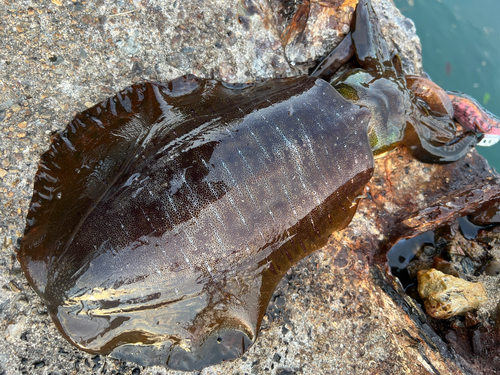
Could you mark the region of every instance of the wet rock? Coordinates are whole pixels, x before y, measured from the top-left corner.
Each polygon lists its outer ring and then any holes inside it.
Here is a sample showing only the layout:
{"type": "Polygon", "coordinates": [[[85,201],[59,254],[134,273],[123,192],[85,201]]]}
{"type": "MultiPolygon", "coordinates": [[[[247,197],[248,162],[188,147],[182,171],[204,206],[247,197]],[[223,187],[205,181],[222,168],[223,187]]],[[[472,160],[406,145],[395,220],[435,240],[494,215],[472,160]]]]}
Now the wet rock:
{"type": "Polygon", "coordinates": [[[500,275],[500,262],[496,260],[493,260],[489,262],[484,269],[484,273],[489,276],[496,276],[500,275]]]}
{"type": "Polygon", "coordinates": [[[423,299],[426,311],[429,315],[437,319],[447,319],[453,316],[462,315],[477,308],[488,300],[485,289],[481,283],[472,283],[462,279],[449,275],[447,275],[435,269],[430,269],[429,271],[418,271],[418,291],[421,298],[423,299]]]}
{"type": "Polygon", "coordinates": [[[465,327],[470,328],[472,328],[477,326],[482,323],[481,322],[481,321],[477,316],[470,312],[466,312],[465,315],[465,319],[464,323],[465,327]]]}
{"type": "Polygon", "coordinates": [[[417,277],[418,272],[422,270],[424,271],[428,270],[433,267],[432,266],[433,264],[432,260],[422,260],[418,259],[409,263],[407,267],[407,271],[410,278],[411,279],[413,279],[417,277]]]}
{"type": "Polygon", "coordinates": [[[443,259],[438,257],[434,257],[432,267],[433,268],[444,273],[445,274],[451,275],[457,277],[459,277],[459,273],[451,263],[443,259]]]}
{"type": "Polygon", "coordinates": [[[457,234],[453,240],[449,242],[448,247],[448,252],[450,257],[454,258],[458,257],[465,256],[469,258],[476,263],[480,264],[482,259],[486,256],[485,251],[479,244],[470,241],[465,238],[461,234],[457,234]]]}
{"type": "Polygon", "coordinates": [[[283,31],[282,36],[286,46],[285,53],[287,57],[293,64],[312,63],[320,57],[325,55],[331,51],[332,44],[338,44],[350,30],[350,21],[358,0],[348,0],[337,6],[333,3],[325,5],[319,3],[306,1],[299,5],[288,27],[283,31]]]}
{"type": "Polygon", "coordinates": [[[496,200],[492,202],[486,207],[482,208],[476,212],[472,216],[471,214],[470,220],[474,223],[478,225],[499,224],[500,222],[500,200],[496,200]]]}
{"type": "Polygon", "coordinates": [[[236,77],[235,76],[234,68],[231,64],[223,62],[224,63],[219,64],[219,73],[222,81],[229,82],[233,82],[236,77]]]}
{"type": "Polygon", "coordinates": [[[451,239],[442,246],[446,249],[444,256],[448,258],[463,279],[474,275],[478,275],[484,267],[484,264],[488,257],[487,251],[478,241],[466,239],[461,232],[457,231],[451,239]]]}
{"type": "MultiPolygon", "coordinates": [[[[359,0],[343,0],[323,2],[309,1],[292,2],[276,0],[271,0],[271,7],[276,13],[272,16],[276,19],[286,58],[291,64],[303,72],[314,65],[317,60],[325,56],[331,51],[333,46],[338,44],[350,30],[350,19],[359,0]]],[[[404,70],[406,74],[420,74],[422,70],[422,64],[420,52],[420,41],[416,33],[416,29],[412,21],[402,15],[399,10],[388,2],[382,1],[373,1],[373,6],[379,18],[380,24],[390,49],[396,51],[401,56],[404,70]]]]}

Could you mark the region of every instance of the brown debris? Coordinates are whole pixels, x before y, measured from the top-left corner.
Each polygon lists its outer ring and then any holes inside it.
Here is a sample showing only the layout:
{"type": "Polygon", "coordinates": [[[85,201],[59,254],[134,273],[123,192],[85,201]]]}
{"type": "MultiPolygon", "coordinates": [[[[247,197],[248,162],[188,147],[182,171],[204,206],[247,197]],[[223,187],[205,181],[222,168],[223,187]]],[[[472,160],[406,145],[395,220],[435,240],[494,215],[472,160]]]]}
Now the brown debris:
{"type": "Polygon", "coordinates": [[[281,31],[281,39],[284,50],[288,60],[294,64],[314,65],[317,60],[331,51],[331,43],[332,35],[336,44],[342,40],[345,35],[349,32],[352,15],[359,0],[331,1],[311,1],[307,0],[300,2],[291,10],[287,8],[286,2],[282,2],[274,0],[275,6],[279,9],[280,19],[276,23],[284,25],[281,31]]]}
{"type": "Polygon", "coordinates": [[[432,269],[433,268],[445,274],[450,275],[457,277],[460,277],[459,273],[451,263],[439,257],[434,257],[432,265],[432,269]]]}
{"type": "Polygon", "coordinates": [[[307,23],[309,17],[310,7],[310,0],[306,0],[298,6],[297,10],[294,15],[291,22],[282,34],[281,39],[282,39],[282,43],[285,47],[289,43],[290,39],[299,38],[303,33],[307,23]]]}
{"type": "Polygon", "coordinates": [[[485,225],[497,223],[500,223],[500,199],[498,199],[490,202],[486,205],[473,214],[471,216],[471,221],[478,225],[485,225]]]}

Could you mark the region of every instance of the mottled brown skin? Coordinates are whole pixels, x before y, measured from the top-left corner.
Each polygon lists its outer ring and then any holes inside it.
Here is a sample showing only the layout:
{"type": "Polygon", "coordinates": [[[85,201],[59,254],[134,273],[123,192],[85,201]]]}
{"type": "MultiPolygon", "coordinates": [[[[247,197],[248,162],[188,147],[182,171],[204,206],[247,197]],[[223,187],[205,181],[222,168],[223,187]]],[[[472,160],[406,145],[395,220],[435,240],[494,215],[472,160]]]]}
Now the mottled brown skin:
{"type": "MultiPolygon", "coordinates": [[[[186,75],[165,84],[146,82],[131,87],[75,117],[64,132],[55,136],[50,149],[43,155],[38,169],[26,232],[17,255],[28,280],[47,305],[54,322],[67,339],[81,349],[147,365],[160,364],[176,369],[193,370],[240,356],[256,338],[267,304],[279,280],[292,265],[325,244],[331,232],[344,228],[351,221],[359,198],[373,171],[373,155],[404,143],[421,160],[444,162],[458,159],[474,140],[455,149],[447,143],[455,137],[454,129],[448,129],[446,120],[429,115],[419,105],[371,20],[370,1],[361,1],[357,11],[352,41],[361,69],[347,73],[331,85],[316,76],[276,79],[256,84],[230,85],[186,75]]],[[[353,49],[345,44],[337,54],[343,60],[353,49]]]]}
{"type": "Polygon", "coordinates": [[[349,103],[325,81],[309,77],[273,80],[241,89],[226,86],[217,81],[183,77],[165,85],[146,83],[134,86],[77,116],[63,133],[55,136],[50,150],[42,156],[27,227],[18,257],[30,282],[46,303],[57,326],[70,341],[86,351],[104,353],[146,364],[162,364],[184,370],[199,368],[241,355],[255,338],[269,300],[278,282],[291,265],[325,244],[330,232],[346,227],[355,211],[357,198],[372,175],[373,159],[366,133],[369,111],[349,103]]]}
{"type": "Polygon", "coordinates": [[[481,142],[477,145],[488,146],[497,143],[500,138],[500,119],[485,109],[473,98],[465,94],[457,92],[447,92],[428,79],[416,76],[406,76],[405,78],[409,89],[419,98],[423,100],[428,107],[428,112],[437,117],[453,119],[461,125],[464,131],[483,137],[481,142]]]}
{"type": "Polygon", "coordinates": [[[406,75],[405,78],[407,86],[415,95],[423,100],[429,105],[429,109],[442,116],[447,116],[450,118],[454,118],[454,112],[452,103],[446,92],[436,84],[428,79],[422,77],[410,75],[406,75]]]}

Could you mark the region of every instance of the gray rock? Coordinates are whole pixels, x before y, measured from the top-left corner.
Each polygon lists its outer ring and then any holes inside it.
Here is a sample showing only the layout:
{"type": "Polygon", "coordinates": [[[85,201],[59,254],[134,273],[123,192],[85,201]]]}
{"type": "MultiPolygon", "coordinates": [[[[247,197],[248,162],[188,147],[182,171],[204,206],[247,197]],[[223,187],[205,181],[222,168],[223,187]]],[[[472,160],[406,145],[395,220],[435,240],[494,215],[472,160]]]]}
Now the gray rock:
{"type": "MultiPolygon", "coordinates": [[[[53,324],[41,300],[29,287],[15,258],[15,249],[23,233],[39,156],[49,147],[51,132],[62,130],[75,114],[141,79],[166,81],[187,73],[239,82],[251,81],[258,77],[289,76],[305,73],[313,62],[330,51],[347,31],[348,21],[335,33],[323,27],[319,44],[312,46],[313,38],[308,37],[285,52],[280,37],[285,27],[276,20],[290,22],[266,1],[242,2],[223,0],[215,2],[156,0],[121,2],[103,0],[84,2],[22,0],[3,4],[4,15],[0,21],[0,36],[3,46],[0,50],[0,110],[5,111],[0,134],[0,239],[3,244],[0,254],[0,354],[0,373],[19,374],[77,373],[82,374],[109,373],[140,374],[178,374],[158,367],[142,369],[133,364],[84,353],[69,345],[53,324]],[[10,106],[21,102],[24,97],[26,102],[15,112],[10,106]],[[28,127],[21,129],[17,125],[25,121],[28,127]],[[22,158],[12,158],[13,154],[22,154],[22,158]]],[[[332,274],[328,273],[330,259],[319,252],[293,269],[277,291],[278,300],[286,305],[270,308],[279,311],[274,318],[270,314],[255,345],[242,359],[203,370],[202,374],[248,373],[292,374],[370,373],[376,371],[377,364],[390,358],[392,347],[386,347],[383,330],[372,330],[384,316],[380,311],[366,312],[366,319],[336,321],[330,317],[347,308],[351,300],[369,298],[369,292],[359,292],[354,284],[346,297],[338,297],[333,284],[352,270],[338,269],[332,274]],[[354,332],[359,338],[357,346],[344,345],[342,337],[354,332]]],[[[401,15],[390,0],[372,0],[390,46],[402,56],[406,73],[421,72],[420,45],[412,22],[401,15]]],[[[368,272],[359,263],[349,266],[361,272],[368,272]]],[[[310,24],[307,28],[319,31],[319,25],[310,24]]],[[[394,374],[404,370],[394,364],[394,374]]]]}

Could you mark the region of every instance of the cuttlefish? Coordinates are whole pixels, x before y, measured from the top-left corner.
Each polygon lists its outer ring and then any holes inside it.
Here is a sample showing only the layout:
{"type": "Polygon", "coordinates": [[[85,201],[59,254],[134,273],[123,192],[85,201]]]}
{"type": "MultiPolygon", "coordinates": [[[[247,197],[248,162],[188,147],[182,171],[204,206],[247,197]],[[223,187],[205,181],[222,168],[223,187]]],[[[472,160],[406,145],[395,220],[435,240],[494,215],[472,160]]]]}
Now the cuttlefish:
{"type": "Polygon", "coordinates": [[[378,26],[369,0],[362,0],[357,6],[351,32],[337,49],[310,75],[237,85],[187,75],[163,84],[146,82],[129,87],[75,117],[64,131],[54,136],[49,150],[42,156],[35,180],[33,196],[18,257],[27,279],[45,303],[56,326],[69,341],[80,349],[146,365],[159,364],[176,369],[193,370],[241,356],[255,340],[269,301],[280,279],[292,265],[326,244],[329,234],[348,226],[374,167],[373,157],[399,146],[406,146],[414,157],[425,162],[451,162],[459,159],[488,133],[498,129],[498,121],[487,128],[456,111],[465,101],[459,96],[452,97],[427,79],[403,75],[398,57],[390,54],[378,26]],[[357,66],[331,78],[337,69],[348,61],[357,66]],[[453,118],[461,122],[460,132],[453,118]]]}

